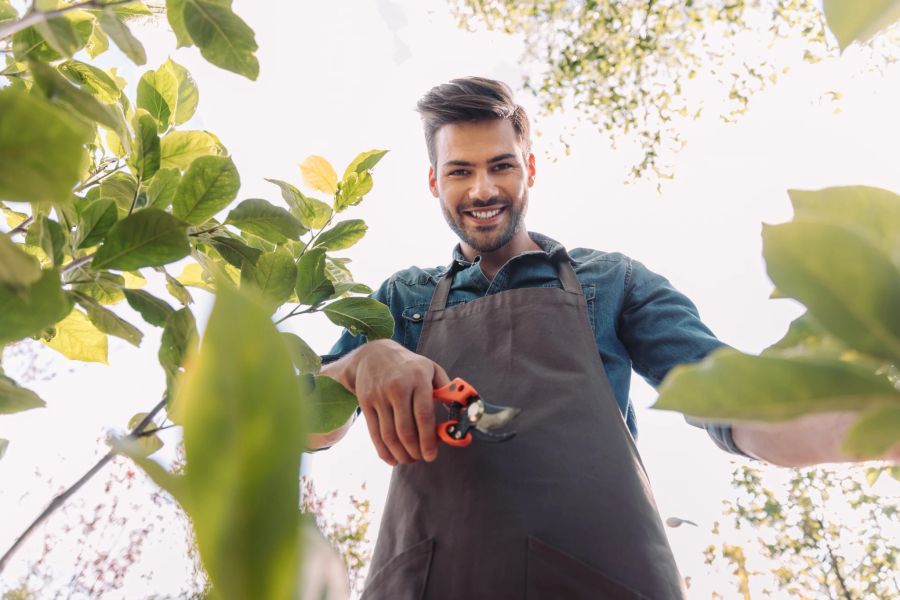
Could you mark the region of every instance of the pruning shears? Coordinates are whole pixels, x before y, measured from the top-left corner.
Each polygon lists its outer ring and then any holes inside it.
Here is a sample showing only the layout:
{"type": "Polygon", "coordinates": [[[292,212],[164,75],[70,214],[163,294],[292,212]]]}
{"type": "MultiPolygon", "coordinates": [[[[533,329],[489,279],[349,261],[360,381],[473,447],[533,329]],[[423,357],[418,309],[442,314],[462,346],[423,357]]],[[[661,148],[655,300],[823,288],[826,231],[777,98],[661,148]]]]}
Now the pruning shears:
{"type": "Polygon", "coordinates": [[[473,437],[486,442],[504,442],[515,436],[515,432],[495,433],[491,431],[504,425],[517,416],[520,410],[515,408],[490,404],[482,399],[475,388],[462,378],[455,378],[448,385],[435,389],[433,395],[435,400],[445,405],[449,414],[449,419],[437,424],[437,436],[446,444],[457,447],[467,447],[472,441],[473,437]]]}

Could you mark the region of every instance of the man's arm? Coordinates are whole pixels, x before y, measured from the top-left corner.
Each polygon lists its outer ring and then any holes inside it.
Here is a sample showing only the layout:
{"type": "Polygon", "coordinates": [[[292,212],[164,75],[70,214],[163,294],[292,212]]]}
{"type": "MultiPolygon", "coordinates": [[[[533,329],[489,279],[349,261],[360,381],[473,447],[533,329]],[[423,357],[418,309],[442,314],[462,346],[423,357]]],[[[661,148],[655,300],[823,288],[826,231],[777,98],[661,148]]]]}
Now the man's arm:
{"type": "MultiPolygon", "coordinates": [[[[732,431],[735,443],[746,454],[773,464],[786,467],[801,467],[824,463],[859,461],[860,460],[841,451],[841,444],[847,432],[860,415],[854,412],[831,412],[807,415],[788,421],[776,423],[746,423],[734,424],[732,431]]],[[[900,443],[880,458],[884,460],[900,461],[900,443]]]]}

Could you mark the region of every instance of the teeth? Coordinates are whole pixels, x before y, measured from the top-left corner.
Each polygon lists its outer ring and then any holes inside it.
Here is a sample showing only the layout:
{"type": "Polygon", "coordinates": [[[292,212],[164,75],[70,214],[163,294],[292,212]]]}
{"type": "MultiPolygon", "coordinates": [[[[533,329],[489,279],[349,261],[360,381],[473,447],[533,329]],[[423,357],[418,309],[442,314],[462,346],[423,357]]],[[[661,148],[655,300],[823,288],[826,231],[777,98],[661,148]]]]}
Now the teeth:
{"type": "Polygon", "coordinates": [[[493,209],[495,210],[483,211],[471,211],[472,215],[479,219],[488,219],[494,217],[502,211],[499,209],[493,209]]]}

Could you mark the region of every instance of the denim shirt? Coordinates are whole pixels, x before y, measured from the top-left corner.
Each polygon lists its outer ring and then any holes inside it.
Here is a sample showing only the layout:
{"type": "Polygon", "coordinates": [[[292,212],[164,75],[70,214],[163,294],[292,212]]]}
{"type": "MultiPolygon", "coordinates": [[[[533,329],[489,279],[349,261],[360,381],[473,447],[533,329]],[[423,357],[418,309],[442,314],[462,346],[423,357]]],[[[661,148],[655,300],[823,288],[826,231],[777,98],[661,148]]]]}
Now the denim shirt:
{"type": "MultiPolygon", "coordinates": [[[[658,386],[671,368],[678,364],[697,361],[723,345],[701,321],[695,305],[661,276],[652,272],[639,262],[621,254],[576,248],[568,254],[586,298],[588,317],[605,370],[618,404],[633,437],[637,437],[637,425],[629,393],[631,370],[635,371],[654,387],[658,386]]],[[[566,251],[561,244],[541,234],[530,232],[530,237],[541,249],[523,253],[506,262],[491,281],[480,268],[480,256],[473,262],[467,261],[457,244],[450,267],[428,268],[411,267],[393,274],[371,296],[387,305],[396,321],[393,339],[411,351],[416,352],[424,321],[438,279],[451,268],[455,273],[447,304],[448,308],[509,289],[536,287],[561,287],[552,258],[566,251]]],[[[323,362],[335,360],[365,343],[364,335],[354,336],[345,330],[323,362]]],[[[737,454],[744,454],[734,445],[729,426],[709,424],[703,426],[721,449],[737,454]]]]}

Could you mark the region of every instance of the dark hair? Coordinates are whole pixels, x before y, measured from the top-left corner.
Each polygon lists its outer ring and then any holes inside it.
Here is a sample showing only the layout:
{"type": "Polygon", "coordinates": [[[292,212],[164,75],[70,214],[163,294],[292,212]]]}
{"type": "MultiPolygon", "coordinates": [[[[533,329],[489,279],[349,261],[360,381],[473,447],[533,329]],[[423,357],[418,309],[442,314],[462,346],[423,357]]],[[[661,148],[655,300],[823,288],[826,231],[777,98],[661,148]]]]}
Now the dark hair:
{"type": "Polygon", "coordinates": [[[513,100],[512,90],[505,84],[499,81],[478,77],[468,77],[454,80],[434,87],[416,104],[423,121],[427,148],[430,162],[434,166],[436,162],[435,137],[438,130],[446,124],[461,122],[474,122],[499,119],[507,119],[512,123],[518,139],[522,144],[525,157],[530,153],[530,123],[525,110],[513,100]]]}

